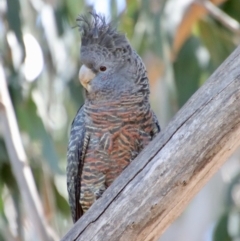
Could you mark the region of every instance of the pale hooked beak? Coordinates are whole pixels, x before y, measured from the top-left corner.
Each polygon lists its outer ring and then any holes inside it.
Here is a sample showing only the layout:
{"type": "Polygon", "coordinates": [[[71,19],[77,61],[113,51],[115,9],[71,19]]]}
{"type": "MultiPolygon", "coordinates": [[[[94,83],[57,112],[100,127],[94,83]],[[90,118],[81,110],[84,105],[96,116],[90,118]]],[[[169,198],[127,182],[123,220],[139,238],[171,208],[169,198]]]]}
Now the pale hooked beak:
{"type": "Polygon", "coordinates": [[[87,91],[90,91],[91,90],[91,86],[90,84],[91,80],[95,77],[95,74],[92,72],[93,71],[84,65],[82,65],[82,67],[80,69],[79,74],[79,78],[80,82],[87,91]]]}

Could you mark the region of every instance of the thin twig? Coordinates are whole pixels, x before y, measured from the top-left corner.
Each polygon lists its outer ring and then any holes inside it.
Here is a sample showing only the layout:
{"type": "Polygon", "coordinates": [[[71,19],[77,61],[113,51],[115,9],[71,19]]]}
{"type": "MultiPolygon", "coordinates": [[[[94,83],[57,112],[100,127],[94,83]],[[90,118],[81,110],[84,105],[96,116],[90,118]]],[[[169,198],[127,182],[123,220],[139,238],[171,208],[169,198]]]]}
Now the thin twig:
{"type": "Polygon", "coordinates": [[[18,126],[16,118],[12,104],[9,94],[2,64],[0,63],[0,110],[2,125],[3,134],[5,142],[8,152],[13,172],[17,181],[26,211],[36,231],[39,240],[44,241],[49,241],[54,240],[53,235],[49,234],[51,230],[47,223],[45,219],[43,210],[31,170],[28,164],[26,154],[23,147],[18,126]]]}
{"type": "Polygon", "coordinates": [[[239,22],[234,19],[228,15],[226,13],[216,6],[211,2],[207,0],[203,0],[203,1],[198,0],[194,3],[196,3],[202,6],[215,18],[225,26],[225,27],[238,34],[240,34],[240,26],[239,22]]]}

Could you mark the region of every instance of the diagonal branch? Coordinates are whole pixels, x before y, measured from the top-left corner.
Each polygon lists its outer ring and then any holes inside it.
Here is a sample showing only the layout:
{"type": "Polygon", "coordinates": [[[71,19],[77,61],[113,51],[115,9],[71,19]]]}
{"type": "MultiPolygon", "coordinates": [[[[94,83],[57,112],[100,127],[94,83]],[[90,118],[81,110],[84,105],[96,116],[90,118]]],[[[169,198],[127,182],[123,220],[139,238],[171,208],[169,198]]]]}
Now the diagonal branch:
{"type": "Polygon", "coordinates": [[[2,64],[0,63],[0,114],[4,138],[8,152],[11,163],[12,169],[18,184],[25,208],[34,227],[38,236],[39,240],[44,241],[48,241],[53,240],[53,233],[50,229],[48,226],[43,213],[43,209],[37,191],[36,187],[31,170],[27,162],[27,158],[22,144],[20,134],[17,123],[14,111],[9,94],[2,64]],[[50,231],[51,231],[51,235],[49,235],[50,231]]]}
{"type": "Polygon", "coordinates": [[[138,241],[156,241],[164,231],[180,214],[193,197],[236,149],[240,144],[240,46],[216,71],[204,85],[197,91],[177,114],[170,123],[140,154],[124,171],[106,191],[102,196],[62,239],[62,241],[88,241],[121,241],[125,240],[138,241]]]}
{"type": "Polygon", "coordinates": [[[223,11],[212,3],[212,2],[207,0],[203,0],[201,1],[197,0],[196,3],[202,6],[214,17],[225,26],[225,27],[238,34],[240,34],[240,26],[239,22],[234,19],[228,15],[223,11]]]}

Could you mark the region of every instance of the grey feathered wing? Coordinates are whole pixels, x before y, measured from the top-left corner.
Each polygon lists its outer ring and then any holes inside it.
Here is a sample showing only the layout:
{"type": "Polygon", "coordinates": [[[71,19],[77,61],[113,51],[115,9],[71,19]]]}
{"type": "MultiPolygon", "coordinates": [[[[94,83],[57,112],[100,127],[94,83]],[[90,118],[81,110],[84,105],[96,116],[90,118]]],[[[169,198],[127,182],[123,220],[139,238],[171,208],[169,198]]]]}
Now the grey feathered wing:
{"type": "Polygon", "coordinates": [[[69,196],[69,202],[71,210],[72,217],[74,223],[84,214],[79,201],[80,199],[81,183],[81,176],[83,165],[84,158],[83,154],[85,134],[86,133],[85,128],[85,123],[84,104],[79,110],[74,119],[71,128],[70,137],[68,146],[67,159],[67,188],[69,196]]]}
{"type": "Polygon", "coordinates": [[[152,111],[153,117],[154,126],[153,133],[153,138],[155,138],[155,137],[161,130],[158,120],[155,113],[152,111]]]}

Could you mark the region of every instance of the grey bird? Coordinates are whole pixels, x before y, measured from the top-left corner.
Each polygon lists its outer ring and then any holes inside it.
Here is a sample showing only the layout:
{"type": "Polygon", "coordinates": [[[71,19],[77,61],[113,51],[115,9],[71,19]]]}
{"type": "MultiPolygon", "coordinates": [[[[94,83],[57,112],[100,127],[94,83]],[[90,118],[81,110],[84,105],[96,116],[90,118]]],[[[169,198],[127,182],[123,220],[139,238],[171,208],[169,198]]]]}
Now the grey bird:
{"type": "Polygon", "coordinates": [[[69,196],[69,200],[73,221],[76,222],[104,192],[119,175],[122,171],[160,131],[160,129],[157,119],[150,106],[149,99],[149,81],[147,75],[146,69],[141,59],[131,46],[126,38],[124,34],[120,33],[113,27],[111,23],[107,23],[104,17],[95,13],[91,13],[91,19],[84,16],[79,16],[77,20],[81,33],[81,44],[80,59],[83,64],[79,73],[80,81],[85,89],[86,95],[85,103],[78,112],[72,124],[68,148],[67,159],[67,185],[69,196]]]}

